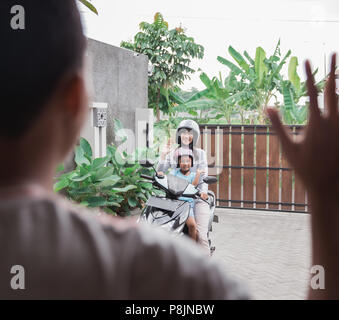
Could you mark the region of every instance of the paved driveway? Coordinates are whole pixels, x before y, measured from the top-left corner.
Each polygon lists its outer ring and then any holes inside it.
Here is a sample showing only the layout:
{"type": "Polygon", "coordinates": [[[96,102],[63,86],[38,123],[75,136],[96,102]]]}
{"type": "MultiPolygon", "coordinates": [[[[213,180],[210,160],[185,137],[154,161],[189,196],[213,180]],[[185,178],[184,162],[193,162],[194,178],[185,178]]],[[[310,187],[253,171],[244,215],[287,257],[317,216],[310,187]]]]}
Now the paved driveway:
{"type": "Polygon", "coordinates": [[[310,232],[309,215],[305,214],[268,212],[247,210],[217,209],[217,214],[219,218],[219,223],[213,223],[213,229],[212,238],[216,246],[215,257],[222,261],[229,272],[247,283],[254,299],[306,299],[309,282],[311,260],[310,249],[310,232]]]}

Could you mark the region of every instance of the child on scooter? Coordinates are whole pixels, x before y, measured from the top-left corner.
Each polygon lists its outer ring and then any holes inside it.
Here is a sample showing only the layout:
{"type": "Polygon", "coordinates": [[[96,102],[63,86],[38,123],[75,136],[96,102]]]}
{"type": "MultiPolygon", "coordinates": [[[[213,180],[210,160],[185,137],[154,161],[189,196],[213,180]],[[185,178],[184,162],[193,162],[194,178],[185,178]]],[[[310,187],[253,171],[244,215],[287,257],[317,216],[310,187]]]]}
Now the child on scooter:
{"type": "MultiPolygon", "coordinates": [[[[191,150],[187,149],[178,149],[177,165],[177,169],[170,173],[176,176],[186,180],[193,185],[196,186],[199,184],[200,177],[203,171],[199,170],[195,173],[190,171],[193,164],[193,154],[191,150]]],[[[193,240],[197,242],[198,238],[197,227],[196,222],[194,216],[194,199],[185,197],[180,197],[179,200],[184,200],[190,203],[190,211],[189,216],[186,222],[188,229],[189,235],[193,240]]]]}

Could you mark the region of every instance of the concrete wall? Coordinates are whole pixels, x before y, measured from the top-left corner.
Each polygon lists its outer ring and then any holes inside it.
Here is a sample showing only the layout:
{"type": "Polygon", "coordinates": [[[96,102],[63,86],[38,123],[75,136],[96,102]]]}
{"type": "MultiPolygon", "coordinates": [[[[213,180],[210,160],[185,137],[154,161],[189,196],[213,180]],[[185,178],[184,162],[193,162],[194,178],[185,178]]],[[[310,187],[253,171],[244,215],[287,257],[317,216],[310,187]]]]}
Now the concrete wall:
{"type": "MultiPolygon", "coordinates": [[[[135,131],[135,110],[138,108],[148,108],[148,58],[144,55],[140,55],[128,50],[103,43],[92,39],[88,39],[88,49],[87,54],[89,65],[88,72],[88,76],[90,84],[93,88],[92,102],[108,104],[107,139],[107,144],[114,143],[114,138],[113,119],[116,118],[120,120],[125,128],[135,131]]],[[[74,153],[72,152],[65,161],[65,167],[66,171],[74,169],[74,153]]],[[[90,124],[90,120],[88,118],[81,135],[88,137],[93,129],[90,124]]]]}
{"type": "Polygon", "coordinates": [[[91,73],[94,90],[93,101],[108,103],[108,113],[107,144],[113,143],[113,118],[119,119],[126,128],[134,130],[135,122],[135,108],[147,108],[148,102],[148,59],[145,55],[140,55],[128,50],[106,44],[89,38],[88,43],[88,55],[90,63],[91,73]]]}

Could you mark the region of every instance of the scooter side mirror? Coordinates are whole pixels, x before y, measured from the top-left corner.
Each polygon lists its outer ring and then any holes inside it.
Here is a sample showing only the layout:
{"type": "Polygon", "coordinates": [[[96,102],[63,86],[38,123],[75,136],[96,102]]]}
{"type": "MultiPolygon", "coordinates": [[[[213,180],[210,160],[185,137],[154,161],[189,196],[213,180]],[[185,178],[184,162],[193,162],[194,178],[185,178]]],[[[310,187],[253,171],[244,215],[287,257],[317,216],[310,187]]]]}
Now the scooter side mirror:
{"type": "Polygon", "coordinates": [[[204,178],[203,181],[207,184],[209,185],[217,182],[217,178],[216,177],[208,176],[204,178]]]}
{"type": "Polygon", "coordinates": [[[148,160],[144,161],[146,162],[140,162],[140,165],[145,168],[151,168],[155,165],[152,163],[148,160]]]}

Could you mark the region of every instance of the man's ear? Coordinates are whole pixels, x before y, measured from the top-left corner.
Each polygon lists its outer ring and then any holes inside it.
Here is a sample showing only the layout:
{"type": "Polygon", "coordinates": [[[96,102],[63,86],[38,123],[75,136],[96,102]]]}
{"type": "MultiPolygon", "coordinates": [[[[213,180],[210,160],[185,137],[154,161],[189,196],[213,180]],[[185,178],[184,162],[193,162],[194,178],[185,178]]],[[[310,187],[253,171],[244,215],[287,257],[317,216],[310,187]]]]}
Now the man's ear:
{"type": "Polygon", "coordinates": [[[65,114],[70,117],[75,121],[80,118],[82,119],[87,110],[88,100],[86,89],[85,81],[83,77],[79,74],[75,74],[68,78],[64,83],[61,89],[61,95],[62,103],[65,114]]]}

